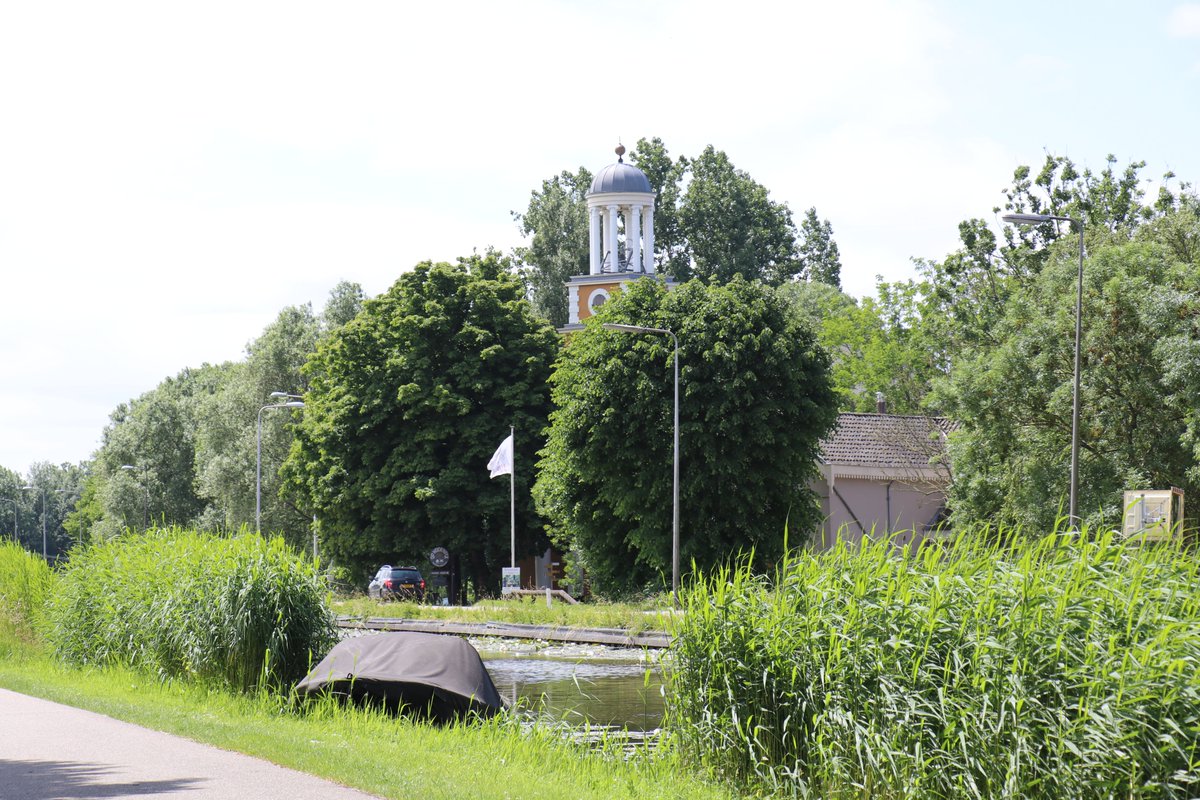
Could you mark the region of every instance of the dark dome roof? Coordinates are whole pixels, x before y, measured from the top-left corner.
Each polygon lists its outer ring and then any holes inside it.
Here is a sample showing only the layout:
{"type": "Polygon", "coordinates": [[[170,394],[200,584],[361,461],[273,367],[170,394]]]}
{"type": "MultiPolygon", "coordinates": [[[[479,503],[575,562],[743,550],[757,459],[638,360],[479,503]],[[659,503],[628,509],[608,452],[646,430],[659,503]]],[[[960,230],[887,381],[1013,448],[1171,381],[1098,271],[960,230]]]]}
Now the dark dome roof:
{"type": "Polygon", "coordinates": [[[646,175],[639,169],[621,160],[604,168],[595,176],[590,189],[590,194],[603,193],[654,193],[646,175]]]}

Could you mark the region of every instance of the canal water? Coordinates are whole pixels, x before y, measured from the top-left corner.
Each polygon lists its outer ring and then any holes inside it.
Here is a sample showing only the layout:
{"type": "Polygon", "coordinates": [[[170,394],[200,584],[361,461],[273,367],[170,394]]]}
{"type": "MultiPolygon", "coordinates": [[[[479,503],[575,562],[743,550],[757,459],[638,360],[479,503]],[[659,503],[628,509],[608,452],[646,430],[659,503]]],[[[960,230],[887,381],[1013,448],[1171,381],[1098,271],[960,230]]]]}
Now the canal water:
{"type": "Polygon", "coordinates": [[[540,647],[482,639],[471,642],[480,653],[498,691],[512,704],[572,725],[642,732],[654,731],[661,726],[664,708],[661,668],[645,651],[617,648],[566,646],[540,647]]]}

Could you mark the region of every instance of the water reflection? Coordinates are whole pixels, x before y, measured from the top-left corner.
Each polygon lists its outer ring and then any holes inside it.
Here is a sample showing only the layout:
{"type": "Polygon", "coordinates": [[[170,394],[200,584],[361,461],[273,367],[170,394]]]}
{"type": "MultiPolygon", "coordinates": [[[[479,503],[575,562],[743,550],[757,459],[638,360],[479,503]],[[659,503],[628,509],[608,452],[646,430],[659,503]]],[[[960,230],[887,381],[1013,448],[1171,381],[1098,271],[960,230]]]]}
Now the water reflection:
{"type": "Polygon", "coordinates": [[[664,708],[661,674],[657,666],[631,658],[625,660],[610,658],[601,659],[556,657],[537,654],[515,655],[510,652],[490,653],[485,650],[480,652],[494,683],[501,694],[510,701],[573,724],[609,727],[634,731],[651,731],[660,727],[664,708]]]}

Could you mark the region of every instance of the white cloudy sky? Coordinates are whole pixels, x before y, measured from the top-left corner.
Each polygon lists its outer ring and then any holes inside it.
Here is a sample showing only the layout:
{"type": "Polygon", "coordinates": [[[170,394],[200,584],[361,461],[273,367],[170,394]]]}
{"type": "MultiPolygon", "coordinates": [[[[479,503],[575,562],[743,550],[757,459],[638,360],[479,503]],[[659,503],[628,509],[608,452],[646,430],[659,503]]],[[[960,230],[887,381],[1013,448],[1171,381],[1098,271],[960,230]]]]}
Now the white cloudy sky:
{"type": "Polygon", "coordinates": [[[507,251],[520,237],[511,218],[543,178],[584,165],[594,171],[611,162],[614,143],[659,135],[673,154],[693,155],[712,143],[799,214],[812,205],[831,222],[842,253],[844,289],[869,295],[878,274],[888,280],[912,277],[911,257],[939,258],[953,248],[959,220],[990,214],[1017,163],[1038,164],[1048,151],[1100,170],[1107,154],[1147,161],[1146,178],[1171,170],[1187,181],[1200,178],[1200,2],[869,0],[858,2],[439,2],[0,2],[0,465],[23,472],[34,462],[76,462],[92,455],[112,408],[189,366],[235,359],[284,305],[323,301],[337,280],[355,280],[376,295],[420,259],[448,260],[491,245],[507,251]]]}

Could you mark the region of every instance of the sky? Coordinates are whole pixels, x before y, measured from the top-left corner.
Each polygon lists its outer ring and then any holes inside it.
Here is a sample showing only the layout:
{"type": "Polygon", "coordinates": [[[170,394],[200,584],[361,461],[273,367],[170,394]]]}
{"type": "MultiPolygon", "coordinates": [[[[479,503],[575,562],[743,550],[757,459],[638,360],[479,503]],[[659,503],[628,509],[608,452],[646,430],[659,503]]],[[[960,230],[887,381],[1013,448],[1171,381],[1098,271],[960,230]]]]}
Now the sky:
{"type": "Polygon", "coordinates": [[[956,2],[952,0],[589,2],[176,2],[0,2],[0,466],[24,473],[36,462],[76,463],[93,456],[112,410],[186,368],[244,358],[245,348],[286,306],[311,303],[318,311],[339,280],[357,281],[370,296],[382,293],[413,264],[523,243],[511,212],[523,210],[543,179],[583,166],[594,172],[613,162],[616,143],[659,136],[673,156],[694,156],[711,143],[790,208],[797,223],[810,206],[831,223],[841,252],[843,289],[858,297],[873,294],[876,281],[915,278],[914,258],[940,259],[955,248],[958,222],[975,216],[993,221],[1015,167],[1059,154],[1097,172],[1111,153],[1121,166],[1142,159],[1150,197],[1163,173],[1200,181],[1200,2],[956,2]]]}

